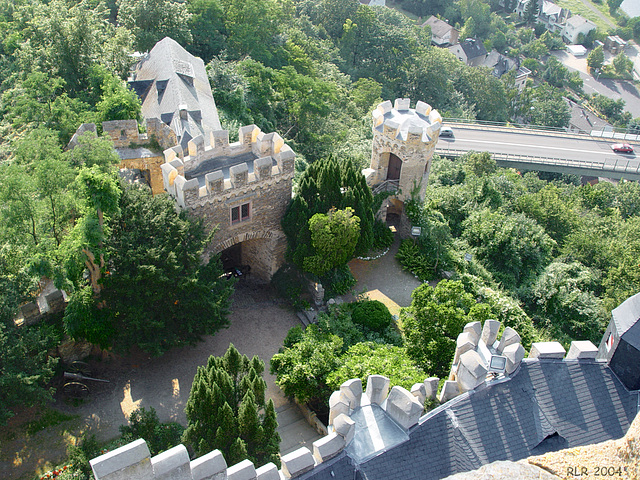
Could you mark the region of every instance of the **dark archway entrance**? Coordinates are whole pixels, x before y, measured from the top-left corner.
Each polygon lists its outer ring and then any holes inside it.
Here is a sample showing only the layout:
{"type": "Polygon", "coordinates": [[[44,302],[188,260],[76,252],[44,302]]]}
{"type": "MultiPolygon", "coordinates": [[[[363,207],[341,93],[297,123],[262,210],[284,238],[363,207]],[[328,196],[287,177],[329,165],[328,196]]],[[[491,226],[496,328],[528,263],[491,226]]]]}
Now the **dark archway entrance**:
{"type": "Polygon", "coordinates": [[[402,161],[399,157],[392,153],[390,153],[389,156],[387,176],[386,180],[399,180],[402,166],[402,161]]]}

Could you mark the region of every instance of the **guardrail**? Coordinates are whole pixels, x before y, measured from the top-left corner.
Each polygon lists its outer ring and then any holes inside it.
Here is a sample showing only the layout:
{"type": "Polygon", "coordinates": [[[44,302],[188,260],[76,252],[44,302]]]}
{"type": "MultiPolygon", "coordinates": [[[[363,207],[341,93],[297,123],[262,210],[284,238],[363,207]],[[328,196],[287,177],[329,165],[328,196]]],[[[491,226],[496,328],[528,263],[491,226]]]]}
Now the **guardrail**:
{"type": "MultiPolygon", "coordinates": [[[[496,153],[490,152],[492,157],[497,163],[507,167],[528,167],[533,170],[552,171],[563,173],[574,173],[582,175],[589,175],[614,178],[625,178],[631,180],[640,180],[640,161],[634,159],[618,158],[606,159],[602,161],[570,160],[566,159],[534,156],[496,153]]],[[[470,152],[464,150],[436,148],[436,154],[449,157],[459,157],[470,152]]]]}
{"type": "Polygon", "coordinates": [[[477,121],[471,122],[466,119],[444,118],[443,123],[456,124],[461,127],[473,129],[485,129],[489,127],[493,130],[503,131],[513,133],[536,135],[547,135],[566,138],[574,138],[586,140],[592,139],[593,140],[604,138],[604,139],[621,140],[628,142],[640,143],[640,135],[626,133],[606,130],[593,130],[589,133],[570,132],[566,130],[553,127],[530,125],[511,123],[483,121],[477,121]]]}
{"type": "Polygon", "coordinates": [[[376,185],[372,191],[373,195],[380,193],[384,191],[394,191],[399,189],[399,180],[386,180],[381,183],[376,185]]]}

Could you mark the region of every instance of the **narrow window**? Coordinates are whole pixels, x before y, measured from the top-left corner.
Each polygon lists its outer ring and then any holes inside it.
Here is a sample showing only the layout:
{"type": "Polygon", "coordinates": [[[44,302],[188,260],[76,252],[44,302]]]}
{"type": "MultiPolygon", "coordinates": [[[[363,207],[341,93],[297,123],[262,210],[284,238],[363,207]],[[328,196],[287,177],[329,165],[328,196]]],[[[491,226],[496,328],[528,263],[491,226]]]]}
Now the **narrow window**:
{"type": "Polygon", "coordinates": [[[246,203],[241,205],[237,206],[231,208],[231,225],[241,222],[245,221],[250,220],[250,203],[246,203]]]}

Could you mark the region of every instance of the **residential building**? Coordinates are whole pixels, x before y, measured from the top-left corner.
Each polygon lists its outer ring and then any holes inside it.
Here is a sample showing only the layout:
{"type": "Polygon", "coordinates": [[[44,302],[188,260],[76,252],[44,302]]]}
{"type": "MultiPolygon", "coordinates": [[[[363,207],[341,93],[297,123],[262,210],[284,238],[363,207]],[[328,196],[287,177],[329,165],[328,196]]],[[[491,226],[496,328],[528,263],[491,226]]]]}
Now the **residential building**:
{"type": "Polygon", "coordinates": [[[488,54],[482,42],[474,38],[468,38],[461,42],[448,48],[458,59],[467,65],[472,66],[479,66],[483,64],[488,54]]]}
{"type": "Polygon", "coordinates": [[[566,20],[564,28],[561,34],[563,39],[566,43],[573,44],[577,44],[581,34],[586,37],[589,33],[597,28],[595,23],[579,15],[574,15],[566,20]]]}
{"type": "Polygon", "coordinates": [[[432,44],[439,47],[448,47],[454,45],[458,42],[458,38],[459,34],[458,30],[453,27],[444,21],[434,16],[430,16],[421,26],[423,27],[428,26],[431,28],[432,39],[431,40],[432,44]]]}
{"type": "Polygon", "coordinates": [[[571,12],[567,9],[563,8],[556,4],[548,0],[543,0],[540,7],[537,21],[545,26],[548,31],[560,34],[564,28],[566,20],[571,16],[571,12]]]}

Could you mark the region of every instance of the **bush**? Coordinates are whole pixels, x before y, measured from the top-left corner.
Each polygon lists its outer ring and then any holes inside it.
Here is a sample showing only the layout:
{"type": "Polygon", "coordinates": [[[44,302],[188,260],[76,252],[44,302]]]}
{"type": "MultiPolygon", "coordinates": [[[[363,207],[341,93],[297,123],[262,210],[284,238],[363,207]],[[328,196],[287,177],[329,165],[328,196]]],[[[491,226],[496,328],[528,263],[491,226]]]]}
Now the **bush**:
{"type": "Polygon", "coordinates": [[[374,238],[374,249],[382,250],[387,248],[391,246],[394,240],[394,234],[385,223],[377,219],[374,224],[373,230],[374,238]]]}
{"type": "Polygon", "coordinates": [[[356,284],[356,280],[353,276],[347,264],[343,266],[339,267],[332,270],[320,278],[320,280],[325,289],[325,297],[330,298],[348,293],[351,289],[356,284]]]}
{"type": "Polygon", "coordinates": [[[426,255],[422,254],[418,245],[411,240],[403,240],[396,255],[396,259],[399,261],[403,268],[419,278],[421,281],[430,280],[435,277],[434,266],[435,268],[435,262],[431,261],[426,255]]]}
{"type": "Polygon", "coordinates": [[[301,325],[296,325],[290,329],[287,334],[283,342],[283,348],[289,348],[303,339],[303,334],[304,330],[301,325]]]}
{"type": "Polygon", "coordinates": [[[365,300],[353,304],[352,311],[352,318],[353,322],[375,331],[381,332],[391,324],[392,320],[392,316],[387,307],[382,302],[375,300],[365,300]]]}
{"type": "Polygon", "coordinates": [[[374,330],[365,325],[361,324],[355,323],[353,319],[353,308],[359,303],[349,303],[330,307],[327,313],[320,313],[318,324],[323,331],[336,335],[342,339],[343,343],[342,350],[343,352],[353,345],[363,342],[370,342],[397,345],[402,346],[402,336],[391,322],[378,331],[374,330]]]}
{"type": "Polygon", "coordinates": [[[181,443],[181,438],[184,428],[179,424],[175,422],[161,423],[158,418],[155,410],[152,406],[148,411],[143,407],[133,411],[129,419],[130,426],[120,426],[120,430],[123,440],[130,442],[140,438],[146,441],[152,456],[156,455],[181,443]]]}

